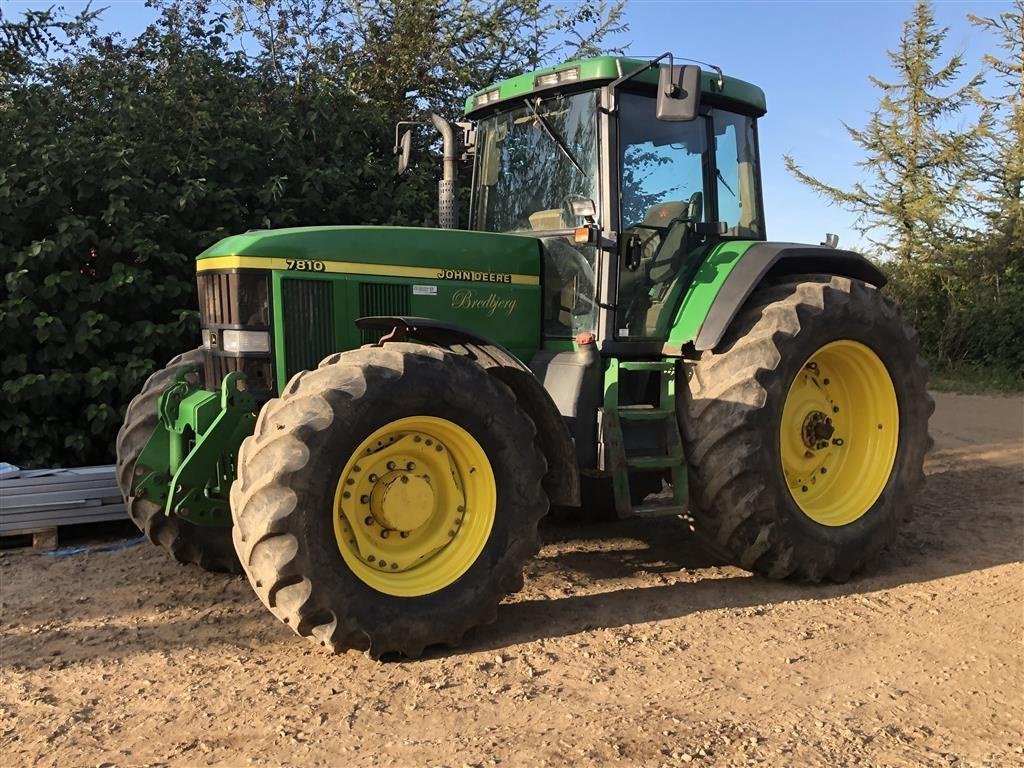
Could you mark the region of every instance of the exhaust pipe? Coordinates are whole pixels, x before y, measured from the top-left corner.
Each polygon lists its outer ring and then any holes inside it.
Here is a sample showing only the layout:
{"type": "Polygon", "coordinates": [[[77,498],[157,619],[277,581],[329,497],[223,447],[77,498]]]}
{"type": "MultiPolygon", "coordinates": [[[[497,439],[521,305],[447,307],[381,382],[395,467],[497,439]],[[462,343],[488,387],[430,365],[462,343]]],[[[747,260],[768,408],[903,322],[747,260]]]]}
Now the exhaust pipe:
{"type": "Polygon", "coordinates": [[[438,186],[438,227],[446,229],[456,229],[458,225],[458,210],[456,200],[456,163],[457,159],[455,145],[454,132],[448,121],[439,115],[432,113],[430,117],[433,125],[441,133],[443,144],[443,174],[438,186]]]}

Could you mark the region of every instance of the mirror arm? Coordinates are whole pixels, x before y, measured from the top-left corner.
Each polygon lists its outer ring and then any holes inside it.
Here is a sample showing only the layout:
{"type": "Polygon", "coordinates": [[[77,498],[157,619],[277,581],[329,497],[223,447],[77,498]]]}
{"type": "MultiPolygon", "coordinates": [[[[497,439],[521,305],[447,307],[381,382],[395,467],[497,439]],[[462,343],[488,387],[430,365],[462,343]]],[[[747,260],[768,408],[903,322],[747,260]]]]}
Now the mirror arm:
{"type": "Polygon", "coordinates": [[[665,58],[669,59],[670,64],[674,63],[672,51],[664,53],[641,66],[617,78],[608,85],[611,96],[611,102],[609,112],[614,114],[617,110],[617,90],[620,85],[628,81],[659,64],[665,58]]]}

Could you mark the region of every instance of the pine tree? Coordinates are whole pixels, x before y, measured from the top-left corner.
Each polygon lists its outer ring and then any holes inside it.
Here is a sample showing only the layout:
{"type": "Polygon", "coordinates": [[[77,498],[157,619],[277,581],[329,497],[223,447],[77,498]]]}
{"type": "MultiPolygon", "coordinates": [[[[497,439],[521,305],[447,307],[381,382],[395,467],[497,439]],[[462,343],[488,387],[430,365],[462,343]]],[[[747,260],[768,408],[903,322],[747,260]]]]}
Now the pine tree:
{"type": "Polygon", "coordinates": [[[992,17],[967,16],[974,24],[998,35],[1000,48],[1005,52],[1003,59],[994,54],[985,54],[985,62],[1004,87],[997,98],[985,100],[985,105],[999,118],[987,137],[986,147],[979,155],[977,166],[977,179],[983,185],[979,197],[992,234],[996,234],[1008,256],[1017,259],[1024,257],[1024,0],[1016,0],[1014,9],[992,17]]]}
{"type": "Polygon", "coordinates": [[[962,53],[952,56],[944,65],[939,61],[948,28],[938,28],[928,2],[918,2],[903,28],[898,47],[888,53],[897,77],[892,83],[873,76],[869,80],[881,91],[881,97],[865,128],[858,129],[843,123],[852,139],[865,153],[857,165],[866,171],[867,179],[844,190],[807,174],[790,155],[785,156],[787,170],[826,199],[857,214],[855,227],[870,243],[904,263],[930,258],[943,243],[967,229],[966,197],[971,159],[988,122],[984,113],[978,124],[966,130],[947,127],[952,118],[974,103],[981,77],[974,77],[965,85],[955,87],[964,65],[962,53]]]}

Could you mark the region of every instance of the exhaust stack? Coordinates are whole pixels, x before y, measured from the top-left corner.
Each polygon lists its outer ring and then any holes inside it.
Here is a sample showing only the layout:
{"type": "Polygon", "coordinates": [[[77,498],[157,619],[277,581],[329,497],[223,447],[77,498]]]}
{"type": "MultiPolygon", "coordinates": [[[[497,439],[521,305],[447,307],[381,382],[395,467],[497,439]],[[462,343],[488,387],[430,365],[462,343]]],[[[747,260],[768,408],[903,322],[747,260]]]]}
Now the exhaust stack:
{"type": "MultiPolygon", "coordinates": [[[[432,113],[430,117],[431,122],[441,135],[443,147],[443,168],[438,187],[438,228],[458,229],[458,209],[456,199],[457,186],[456,173],[456,163],[457,159],[453,129],[448,121],[439,115],[432,113]]],[[[396,126],[396,140],[394,152],[398,157],[397,175],[401,175],[408,167],[411,151],[411,128],[400,133],[401,127],[421,124],[414,121],[401,121],[396,126]]]]}

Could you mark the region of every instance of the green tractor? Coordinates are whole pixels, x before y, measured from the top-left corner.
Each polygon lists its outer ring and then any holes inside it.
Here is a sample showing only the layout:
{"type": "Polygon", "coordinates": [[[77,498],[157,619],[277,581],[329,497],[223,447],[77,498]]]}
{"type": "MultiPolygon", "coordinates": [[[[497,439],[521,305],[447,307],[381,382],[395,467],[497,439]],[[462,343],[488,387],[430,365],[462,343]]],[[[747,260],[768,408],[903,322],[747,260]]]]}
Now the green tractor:
{"type": "MultiPolygon", "coordinates": [[[[466,103],[462,157],[473,161],[468,229],[456,228],[456,131],[434,115],[445,148],[438,228],[333,226],[254,231],[221,240],[196,260],[203,343],[152,376],[129,406],[117,443],[119,480],[132,520],[178,560],[225,572],[243,570],[264,605],[297,633],[333,650],[417,656],[430,644],[456,644],[468,629],[494,619],[499,601],[522,586],[523,566],[539,550],[538,523],[553,505],[596,517],[680,516],[680,537],[692,534],[725,560],[772,578],[843,581],[891,542],[922,478],[932,404],[915,334],[882,291],[884,276],[865,257],[837,248],[833,235],[819,246],[766,241],[756,122],[767,110],[761,89],[711,68],[678,64],[667,54],[651,61],[608,56],[566,63],[505,80],[473,95],[466,103]]],[[[409,163],[410,127],[396,141],[400,170],[409,163]]]]}

